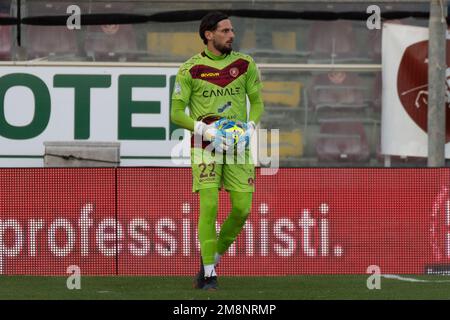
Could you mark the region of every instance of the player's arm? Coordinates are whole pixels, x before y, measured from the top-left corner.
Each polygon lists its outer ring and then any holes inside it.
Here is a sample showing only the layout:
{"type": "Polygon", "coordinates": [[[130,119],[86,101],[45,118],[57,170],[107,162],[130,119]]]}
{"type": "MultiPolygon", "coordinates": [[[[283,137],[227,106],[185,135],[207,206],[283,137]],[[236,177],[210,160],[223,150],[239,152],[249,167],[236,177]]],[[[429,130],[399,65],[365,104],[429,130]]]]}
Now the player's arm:
{"type": "Polygon", "coordinates": [[[256,127],[260,120],[264,110],[264,106],[263,102],[260,88],[248,95],[250,103],[250,109],[248,121],[245,125],[245,131],[243,135],[239,137],[238,146],[238,152],[241,152],[249,145],[251,137],[255,131],[256,127]]]}
{"type": "Polygon", "coordinates": [[[250,103],[249,121],[251,121],[256,124],[258,124],[259,123],[261,118],[264,111],[264,105],[261,92],[261,89],[259,89],[253,93],[248,95],[248,96],[250,103]]]}
{"type": "Polygon", "coordinates": [[[194,127],[195,121],[191,118],[185,113],[186,103],[182,100],[172,99],[171,120],[173,123],[181,127],[191,131],[194,131],[194,127]]]}
{"type": "Polygon", "coordinates": [[[238,149],[248,145],[251,137],[255,131],[256,127],[260,120],[264,110],[264,105],[261,92],[262,85],[260,79],[258,70],[255,62],[251,59],[247,73],[246,86],[246,90],[250,103],[250,109],[248,121],[245,126],[245,133],[240,137],[238,145],[238,149]]]}
{"type": "Polygon", "coordinates": [[[219,132],[213,124],[208,125],[201,121],[196,121],[189,117],[185,112],[186,107],[189,103],[192,89],[192,79],[189,72],[186,68],[181,67],[179,73],[177,74],[174,91],[172,95],[172,107],[170,117],[172,122],[177,125],[188,130],[192,131],[196,134],[204,137],[208,141],[212,141],[220,147],[225,150],[228,148],[225,146],[223,137],[219,135],[219,132]],[[216,139],[217,136],[221,139],[216,139]]]}
{"type": "Polygon", "coordinates": [[[195,121],[186,114],[185,110],[190,100],[192,88],[192,79],[188,70],[188,69],[182,66],[179,71],[176,77],[174,90],[172,94],[172,104],[170,116],[172,122],[177,125],[188,130],[193,131],[195,121]]]}
{"type": "Polygon", "coordinates": [[[182,100],[172,99],[171,121],[175,124],[183,128],[193,131],[197,134],[202,136],[208,141],[213,141],[218,134],[217,130],[213,124],[209,125],[200,121],[195,121],[191,118],[185,114],[186,103],[182,100]]]}
{"type": "Polygon", "coordinates": [[[258,69],[253,59],[251,59],[249,65],[247,73],[246,86],[246,90],[250,103],[250,109],[248,123],[254,129],[260,120],[264,110],[264,106],[261,93],[262,85],[260,78],[258,69]]]}

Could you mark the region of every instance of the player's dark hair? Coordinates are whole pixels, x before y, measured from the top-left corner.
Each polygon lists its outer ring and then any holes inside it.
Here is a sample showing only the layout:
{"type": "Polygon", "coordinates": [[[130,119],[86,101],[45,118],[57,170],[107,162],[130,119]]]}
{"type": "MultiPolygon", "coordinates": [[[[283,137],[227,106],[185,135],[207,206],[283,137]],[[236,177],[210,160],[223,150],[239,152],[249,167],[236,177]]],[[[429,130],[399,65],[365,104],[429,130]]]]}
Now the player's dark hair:
{"type": "Polygon", "coordinates": [[[219,11],[215,11],[209,13],[203,17],[199,28],[199,32],[200,36],[203,41],[204,44],[207,44],[207,39],[205,36],[205,32],[208,31],[213,31],[217,29],[217,24],[221,21],[229,18],[229,16],[219,11]]]}

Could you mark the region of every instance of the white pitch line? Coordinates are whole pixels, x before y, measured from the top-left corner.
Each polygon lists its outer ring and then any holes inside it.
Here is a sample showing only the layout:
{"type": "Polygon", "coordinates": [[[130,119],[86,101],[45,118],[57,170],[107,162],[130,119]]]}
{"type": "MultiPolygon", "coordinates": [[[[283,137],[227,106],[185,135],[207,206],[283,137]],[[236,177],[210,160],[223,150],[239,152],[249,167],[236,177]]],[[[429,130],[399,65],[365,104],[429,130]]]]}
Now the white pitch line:
{"type": "Polygon", "coordinates": [[[388,279],[392,279],[409,282],[413,282],[430,283],[449,283],[450,281],[450,280],[426,280],[422,279],[408,278],[397,275],[380,275],[383,277],[388,279]]]}

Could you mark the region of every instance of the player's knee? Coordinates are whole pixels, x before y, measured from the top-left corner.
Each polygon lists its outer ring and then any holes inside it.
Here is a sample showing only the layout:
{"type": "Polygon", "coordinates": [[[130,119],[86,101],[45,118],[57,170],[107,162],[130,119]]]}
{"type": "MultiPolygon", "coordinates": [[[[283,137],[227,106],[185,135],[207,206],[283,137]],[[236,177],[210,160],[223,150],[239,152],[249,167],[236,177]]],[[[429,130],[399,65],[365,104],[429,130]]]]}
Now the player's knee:
{"type": "Polygon", "coordinates": [[[244,221],[246,220],[250,212],[251,206],[251,202],[250,204],[243,202],[238,202],[234,204],[233,203],[233,208],[232,210],[234,214],[235,219],[239,220],[244,221]]]}
{"type": "Polygon", "coordinates": [[[201,205],[200,218],[200,222],[205,225],[215,225],[215,224],[217,213],[218,204],[213,202],[208,202],[206,203],[202,203],[201,205]]]}
{"type": "Polygon", "coordinates": [[[218,203],[216,202],[207,202],[201,204],[201,208],[202,214],[204,213],[209,216],[211,216],[216,215],[218,207],[218,203]]]}
{"type": "Polygon", "coordinates": [[[215,223],[216,221],[215,217],[213,217],[209,215],[201,215],[199,221],[199,227],[201,226],[206,228],[210,228],[215,227],[215,223]]]}

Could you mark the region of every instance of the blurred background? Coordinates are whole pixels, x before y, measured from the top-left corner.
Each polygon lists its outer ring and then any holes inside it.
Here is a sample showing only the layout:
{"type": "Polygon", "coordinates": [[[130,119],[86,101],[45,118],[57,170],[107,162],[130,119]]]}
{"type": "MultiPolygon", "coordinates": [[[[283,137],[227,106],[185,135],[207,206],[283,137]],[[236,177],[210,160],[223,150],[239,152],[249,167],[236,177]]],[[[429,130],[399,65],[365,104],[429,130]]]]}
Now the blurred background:
{"type": "MultiPolygon", "coordinates": [[[[138,62],[181,63],[204,48],[198,34],[199,19],[187,20],[190,11],[223,9],[242,13],[231,17],[236,35],[234,49],[251,55],[259,65],[264,86],[263,93],[266,109],[260,128],[280,129],[280,140],[278,147],[281,167],[356,167],[384,167],[387,161],[380,151],[381,92],[381,30],[368,30],[365,20],[354,18],[333,20],[336,14],[354,13],[365,14],[368,4],[359,2],[299,1],[203,1],[199,0],[179,1],[12,1],[0,0],[0,18],[17,17],[19,11],[22,18],[38,24],[52,24],[52,17],[65,16],[68,5],[77,4],[83,14],[122,14],[131,16],[162,14],[159,21],[123,24],[108,20],[109,24],[84,25],[74,33],[62,25],[0,25],[0,59],[4,61],[21,61],[32,60],[74,62],[138,62]],[[296,17],[289,18],[288,12],[311,12],[303,19],[296,17]]],[[[400,12],[428,13],[429,4],[421,2],[375,1],[384,15],[394,19],[382,19],[386,22],[427,27],[428,19],[401,17],[400,12]]],[[[390,157],[389,165],[395,167],[426,167],[426,158],[390,157]]]]}

